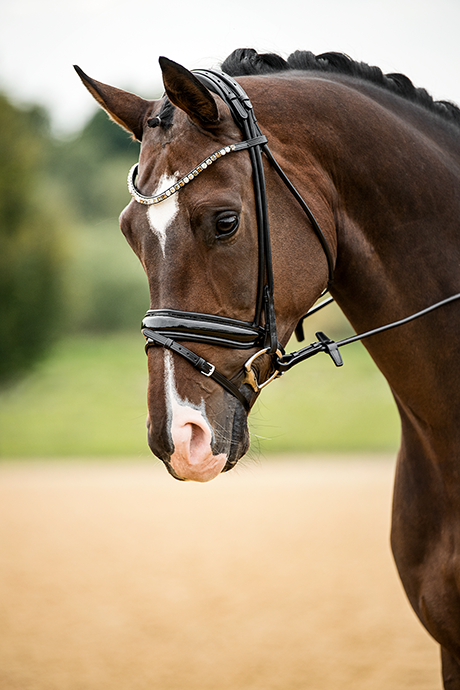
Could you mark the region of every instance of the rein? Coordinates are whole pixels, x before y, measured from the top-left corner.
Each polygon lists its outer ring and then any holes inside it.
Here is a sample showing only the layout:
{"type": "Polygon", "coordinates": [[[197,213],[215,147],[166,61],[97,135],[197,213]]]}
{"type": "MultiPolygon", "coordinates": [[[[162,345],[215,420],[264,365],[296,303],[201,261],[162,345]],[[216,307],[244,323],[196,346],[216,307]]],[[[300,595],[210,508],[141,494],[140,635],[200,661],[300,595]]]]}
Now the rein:
{"type": "MultiPolygon", "coordinates": [[[[274,363],[275,368],[282,374],[297,364],[320,352],[324,352],[330,355],[336,366],[342,366],[343,362],[338,348],[403,325],[423,316],[436,309],[456,300],[460,299],[460,293],[457,293],[415,313],[407,317],[376,328],[358,335],[351,336],[339,341],[330,340],[322,331],[315,334],[318,340],[306,347],[292,353],[285,354],[274,363]]],[[[296,332],[304,319],[335,300],[331,297],[310,310],[301,320],[296,328],[296,332]]],[[[304,340],[302,331],[302,337],[297,336],[299,340],[304,340]]]]}
{"type": "MultiPolygon", "coordinates": [[[[338,348],[409,322],[460,297],[460,292],[410,316],[364,333],[335,342],[321,332],[316,333],[317,341],[295,352],[286,354],[277,339],[274,299],[274,286],[267,202],[262,152],[304,211],[324,251],[328,265],[329,285],[332,281],[334,266],[333,256],[328,243],[310,208],[282,170],[267,146],[267,139],[262,133],[257,123],[250,100],[240,85],[228,75],[212,70],[197,70],[193,73],[209,90],[220,96],[227,105],[244,138],[241,142],[225,146],[212,154],[170,188],[155,196],[144,196],[135,185],[139,164],[132,167],[128,175],[128,190],[137,203],[148,205],[160,203],[179,191],[220,158],[234,152],[248,150],[252,165],[258,236],[258,281],[255,313],[253,323],[215,315],[169,309],[156,309],[148,311],[142,323],[142,331],[146,339],[146,352],[152,346],[161,346],[183,357],[203,375],[213,379],[236,398],[248,412],[250,405],[248,398],[233,382],[216,370],[215,366],[177,341],[182,340],[239,349],[261,348],[247,360],[244,366],[245,375],[241,385],[245,384],[257,393],[272,381],[297,364],[321,352],[327,353],[338,367],[344,364],[338,348]],[[263,354],[271,355],[274,373],[261,384],[258,380],[252,364],[263,354]]],[[[332,296],[314,307],[301,318],[295,330],[298,341],[304,340],[302,323],[304,319],[333,301],[332,296]]]]}

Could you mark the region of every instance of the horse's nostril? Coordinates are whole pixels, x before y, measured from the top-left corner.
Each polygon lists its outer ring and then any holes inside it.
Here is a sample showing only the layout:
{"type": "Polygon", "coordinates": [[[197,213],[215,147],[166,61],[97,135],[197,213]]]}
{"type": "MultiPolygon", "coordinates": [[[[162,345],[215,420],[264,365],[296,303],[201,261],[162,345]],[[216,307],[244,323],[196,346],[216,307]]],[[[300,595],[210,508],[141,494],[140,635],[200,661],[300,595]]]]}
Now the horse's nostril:
{"type": "Polygon", "coordinates": [[[195,464],[201,460],[204,454],[210,453],[210,446],[209,431],[207,434],[202,426],[193,423],[189,425],[191,427],[190,432],[190,458],[191,464],[195,464]]]}

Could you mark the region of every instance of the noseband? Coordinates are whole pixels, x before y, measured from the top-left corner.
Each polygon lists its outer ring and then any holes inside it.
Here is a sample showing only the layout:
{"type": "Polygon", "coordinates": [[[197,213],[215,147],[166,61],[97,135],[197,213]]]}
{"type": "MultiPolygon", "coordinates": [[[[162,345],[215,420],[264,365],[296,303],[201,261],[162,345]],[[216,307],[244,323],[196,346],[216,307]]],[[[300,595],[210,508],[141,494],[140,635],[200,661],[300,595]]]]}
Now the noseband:
{"type": "MultiPolygon", "coordinates": [[[[259,348],[245,363],[243,383],[257,393],[274,379],[297,364],[320,352],[329,354],[337,367],[343,364],[339,348],[345,345],[407,323],[459,298],[460,292],[403,319],[337,342],[330,339],[322,332],[316,333],[317,341],[293,353],[285,354],[277,338],[274,298],[274,285],[265,181],[262,152],[305,213],[324,251],[328,264],[329,285],[332,281],[334,266],[333,256],[324,234],[310,209],[283,171],[269,150],[266,137],[261,133],[248,96],[239,84],[228,75],[212,70],[197,70],[193,73],[211,91],[222,98],[227,105],[244,138],[241,142],[224,146],[212,154],[170,188],[155,196],[145,196],[136,187],[138,164],[133,166],[128,175],[128,190],[137,203],[148,205],[160,203],[190,183],[216,161],[231,153],[247,150],[251,159],[258,234],[258,284],[254,319],[251,323],[210,314],[167,309],[149,310],[142,323],[142,331],[146,339],[146,351],[152,346],[161,346],[183,357],[203,375],[213,379],[236,398],[248,412],[251,404],[243,391],[234,383],[216,370],[214,365],[187,348],[178,341],[196,342],[241,350],[259,348]],[[274,371],[263,383],[259,383],[253,365],[257,358],[265,354],[271,357],[274,371]]],[[[302,322],[308,316],[330,303],[333,298],[328,298],[301,318],[296,329],[297,340],[304,340],[302,322]]]]}

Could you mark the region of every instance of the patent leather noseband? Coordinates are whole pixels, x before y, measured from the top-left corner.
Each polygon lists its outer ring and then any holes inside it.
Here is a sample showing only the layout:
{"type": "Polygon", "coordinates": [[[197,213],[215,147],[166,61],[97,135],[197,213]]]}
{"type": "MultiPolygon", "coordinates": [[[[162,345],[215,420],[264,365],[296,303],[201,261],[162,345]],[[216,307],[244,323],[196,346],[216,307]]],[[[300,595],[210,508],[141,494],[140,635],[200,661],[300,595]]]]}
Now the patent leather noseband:
{"type": "Polygon", "coordinates": [[[142,323],[143,333],[146,338],[146,349],[155,345],[160,345],[183,357],[202,374],[213,379],[240,401],[245,409],[249,408],[248,400],[234,383],[217,371],[213,365],[193,352],[177,341],[183,340],[240,349],[250,349],[259,346],[264,340],[264,329],[242,321],[206,314],[168,309],[148,310],[142,323]]]}

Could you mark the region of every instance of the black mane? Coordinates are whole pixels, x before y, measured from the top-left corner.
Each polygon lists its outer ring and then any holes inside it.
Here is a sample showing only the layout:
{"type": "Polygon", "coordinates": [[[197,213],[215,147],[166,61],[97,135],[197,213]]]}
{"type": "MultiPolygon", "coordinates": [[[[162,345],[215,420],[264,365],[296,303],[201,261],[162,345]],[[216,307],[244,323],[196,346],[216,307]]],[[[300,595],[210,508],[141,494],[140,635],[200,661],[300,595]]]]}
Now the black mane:
{"type": "Polygon", "coordinates": [[[445,119],[460,126],[460,108],[454,104],[447,101],[435,101],[425,89],[415,87],[409,78],[400,73],[384,74],[380,68],[352,60],[348,55],[335,52],[324,53],[316,56],[308,51],[295,51],[286,60],[274,53],[258,54],[254,49],[237,49],[221,64],[222,71],[234,77],[239,76],[276,73],[291,70],[314,71],[345,74],[369,81],[406,99],[415,102],[436,113],[445,119]]]}

